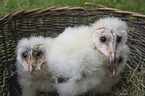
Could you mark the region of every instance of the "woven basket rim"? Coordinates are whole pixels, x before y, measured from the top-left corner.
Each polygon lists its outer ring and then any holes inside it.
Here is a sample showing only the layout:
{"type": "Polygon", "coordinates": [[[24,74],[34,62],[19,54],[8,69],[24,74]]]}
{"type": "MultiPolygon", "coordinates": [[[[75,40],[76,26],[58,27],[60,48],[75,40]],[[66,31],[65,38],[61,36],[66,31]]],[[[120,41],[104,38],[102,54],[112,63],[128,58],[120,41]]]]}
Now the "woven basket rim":
{"type": "Polygon", "coordinates": [[[118,9],[112,8],[107,7],[102,5],[92,3],[86,2],[85,5],[90,5],[99,7],[101,8],[96,8],[82,7],[72,7],[68,6],[64,7],[60,7],[54,6],[43,9],[44,8],[39,8],[27,10],[25,9],[15,12],[12,12],[5,15],[1,15],[0,17],[0,21],[5,20],[3,19],[10,18],[16,16],[20,14],[36,14],[49,11],[50,12],[56,11],[71,10],[84,10],[85,12],[92,11],[92,10],[95,11],[107,11],[111,13],[117,13],[127,15],[134,17],[138,17],[145,18],[145,15],[140,14],[138,13],[127,11],[123,11],[118,9]]]}

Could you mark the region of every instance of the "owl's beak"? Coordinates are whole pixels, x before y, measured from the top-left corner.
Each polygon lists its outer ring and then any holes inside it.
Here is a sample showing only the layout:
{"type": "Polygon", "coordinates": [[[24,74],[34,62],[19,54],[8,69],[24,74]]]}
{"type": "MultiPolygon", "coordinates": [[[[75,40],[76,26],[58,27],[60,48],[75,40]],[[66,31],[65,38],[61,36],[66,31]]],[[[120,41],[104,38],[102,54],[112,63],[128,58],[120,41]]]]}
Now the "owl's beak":
{"type": "Polygon", "coordinates": [[[110,75],[110,77],[112,77],[116,74],[118,66],[117,61],[118,63],[118,59],[115,58],[113,62],[109,67],[110,75]]]}
{"type": "Polygon", "coordinates": [[[111,64],[110,65],[109,67],[110,77],[114,77],[117,71],[118,66],[117,61],[118,63],[118,59],[116,57],[116,45],[113,45],[113,47],[112,45],[108,51],[110,59],[111,64]]]}
{"type": "Polygon", "coordinates": [[[35,68],[35,64],[34,60],[28,60],[28,70],[29,68],[31,75],[32,73],[35,68]]]}
{"type": "Polygon", "coordinates": [[[111,62],[114,61],[115,53],[116,52],[112,51],[110,53],[110,60],[111,62]]]}
{"type": "Polygon", "coordinates": [[[110,58],[110,62],[114,62],[116,54],[116,48],[117,47],[113,46],[108,49],[108,53],[110,58]]]}

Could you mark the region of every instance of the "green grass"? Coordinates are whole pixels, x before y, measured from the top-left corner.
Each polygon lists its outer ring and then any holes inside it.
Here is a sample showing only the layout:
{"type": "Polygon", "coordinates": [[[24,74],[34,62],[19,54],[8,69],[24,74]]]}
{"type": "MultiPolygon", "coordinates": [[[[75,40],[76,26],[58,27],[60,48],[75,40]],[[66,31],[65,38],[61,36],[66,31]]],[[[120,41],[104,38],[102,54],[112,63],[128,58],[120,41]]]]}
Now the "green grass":
{"type": "Polygon", "coordinates": [[[84,4],[85,2],[89,2],[97,4],[100,4],[108,7],[115,8],[126,11],[130,11],[138,13],[145,14],[145,7],[144,9],[145,4],[145,0],[0,0],[0,15],[4,15],[10,13],[10,12],[14,12],[24,9],[29,9],[42,8],[46,8],[54,6],[61,7],[67,6],[78,7],[82,7],[86,6],[84,4]]]}

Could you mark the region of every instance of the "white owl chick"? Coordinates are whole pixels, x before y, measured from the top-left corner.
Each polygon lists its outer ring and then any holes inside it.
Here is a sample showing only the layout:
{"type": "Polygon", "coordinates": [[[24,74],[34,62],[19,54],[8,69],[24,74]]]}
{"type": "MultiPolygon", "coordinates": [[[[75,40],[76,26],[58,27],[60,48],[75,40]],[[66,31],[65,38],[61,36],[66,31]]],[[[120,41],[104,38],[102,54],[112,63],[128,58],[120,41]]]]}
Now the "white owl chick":
{"type": "Polygon", "coordinates": [[[111,92],[112,87],[119,82],[120,78],[121,78],[120,73],[123,72],[124,67],[128,57],[129,53],[129,49],[127,45],[124,45],[120,53],[120,55],[117,59],[116,57],[116,61],[113,66],[108,67],[110,68],[106,67],[106,71],[107,69],[108,71],[102,80],[100,85],[96,86],[96,88],[94,88],[92,92],[93,94],[97,93],[104,94],[109,92],[110,90],[111,92]],[[113,77],[110,77],[110,70],[113,70],[111,69],[116,69],[116,74],[113,75],[113,77]]]}
{"type": "Polygon", "coordinates": [[[23,38],[19,41],[17,46],[16,48],[17,60],[16,64],[17,68],[18,78],[19,83],[22,89],[22,96],[36,96],[36,93],[39,91],[52,91],[53,89],[51,81],[51,76],[48,70],[49,70],[46,64],[46,50],[50,50],[49,49],[53,40],[52,38],[35,37],[34,37],[27,38],[23,38]]]}
{"type": "MultiPolygon", "coordinates": [[[[111,62],[112,66],[115,60],[115,58],[118,58],[120,54],[120,52],[125,44],[126,44],[127,40],[127,30],[128,28],[126,22],[122,21],[117,18],[113,17],[106,17],[108,18],[103,18],[98,21],[97,21],[91,25],[91,28],[94,33],[93,32],[93,37],[96,47],[104,54],[108,57],[109,57],[111,62]],[[99,41],[101,42],[98,42],[99,41]]],[[[115,70],[113,70],[112,71],[115,75],[115,70]]]]}
{"type": "Polygon", "coordinates": [[[120,52],[116,52],[121,50],[120,46],[121,48],[125,44],[127,37],[126,29],[127,29],[126,23],[116,18],[108,18],[110,17],[99,20],[90,26],[82,26],[64,29],[66,30],[56,38],[55,39],[50,51],[49,55],[47,55],[47,63],[50,68],[50,70],[56,80],[62,77],[63,78],[70,78],[66,81],[62,82],[56,82],[55,86],[58,91],[59,94],[63,96],[73,96],[82,94],[94,88],[99,85],[104,77],[104,75],[108,72],[109,68],[106,71],[106,65],[112,66],[114,63],[115,58],[119,57],[120,52]]]}
{"type": "Polygon", "coordinates": [[[106,64],[109,62],[110,62],[108,57],[103,54],[102,53],[101,51],[96,48],[93,40],[92,33],[90,30],[91,29],[87,26],[79,26],[81,27],[68,28],[61,34],[57,37],[56,37],[52,46],[49,51],[49,55],[48,53],[47,58],[48,65],[53,76],[57,82],[56,81],[55,87],[60,95],[63,96],[72,96],[79,95],[86,92],[91,89],[100,84],[102,78],[106,70],[104,72],[105,64],[106,64]],[[64,78],[65,78],[64,81],[59,79],[64,78]],[[87,75],[87,78],[84,76],[87,75]]]}
{"type": "Polygon", "coordinates": [[[122,21],[117,18],[113,17],[105,17],[107,18],[103,18],[98,21],[97,21],[91,25],[91,28],[94,33],[93,32],[93,37],[97,48],[100,49],[101,52],[107,56],[109,56],[111,61],[115,60],[114,59],[114,57],[119,57],[120,52],[123,46],[124,46],[127,41],[127,30],[128,28],[126,22],[122,21]],[[102,44],[100,44],[101,41],[102,44]],[[98,42],[99,40],[100,42],[98,42]]]}

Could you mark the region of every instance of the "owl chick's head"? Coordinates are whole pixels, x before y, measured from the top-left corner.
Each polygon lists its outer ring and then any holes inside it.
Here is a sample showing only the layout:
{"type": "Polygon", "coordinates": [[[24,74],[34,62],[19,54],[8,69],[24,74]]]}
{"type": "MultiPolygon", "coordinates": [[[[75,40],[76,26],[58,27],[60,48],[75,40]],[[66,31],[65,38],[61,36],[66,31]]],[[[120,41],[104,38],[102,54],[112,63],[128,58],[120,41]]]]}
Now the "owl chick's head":
{"type": "Polygon", "coordinates": [[[122,49],[119,57],[117,58],[115,58],[114,64],[110,65],[109,67],[109,71],[110,77],[112,77],[116,75],[118,75],[123,71],[123,67],[124,67],[126,62],[128,58],[129,52],[129,47],[126,45],[124,45],[122,49]]]}
{"type": "Polygon", "coordinates": [[[29,37],[31,38],[26,39],[28,38],[22,38],[19,42],[17,46],[16,52],[17,54],[17,62],[18,60],[19,64],[23,64],[21,65],[23,66],[25,71],[30,71],[31,73],[36,70],[40,70],[41,69],[41,65],[47,60],[45,60],[45,56],[46,50],[44,40],[46,40],[42,37],[29,37]]]}
{"type": "Polygon", "coordinates": [[[106,18],[100,19],[100,20],[92,24],[91,27],[93,33],[93,37],[94,43],[97,49],[98,49],[104,54],[111,59],[110,60],[110,61],[114,61],[114,59],[119,57],[120,52],[122,49],[122,48],[126,42],[127,40],[127,26],[125,22],[120,20],[117,18],[112,17],[108,17],[106,18]]]}

